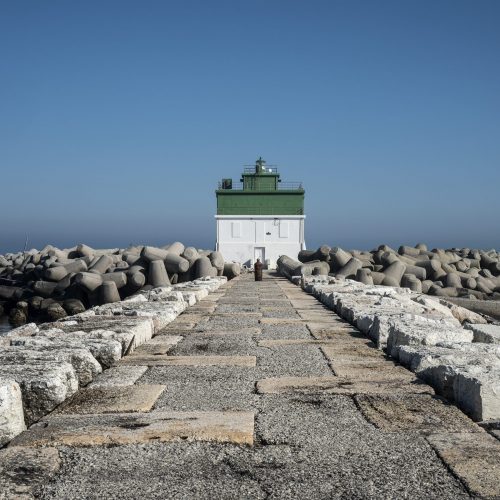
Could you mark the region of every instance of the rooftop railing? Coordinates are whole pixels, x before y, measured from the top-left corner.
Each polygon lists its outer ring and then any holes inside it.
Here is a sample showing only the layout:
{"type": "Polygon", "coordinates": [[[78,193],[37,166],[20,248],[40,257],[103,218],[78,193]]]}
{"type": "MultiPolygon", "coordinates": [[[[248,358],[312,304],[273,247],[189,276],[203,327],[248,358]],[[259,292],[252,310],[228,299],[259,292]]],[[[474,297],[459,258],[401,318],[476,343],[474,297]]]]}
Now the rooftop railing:
{"type": "Polygon", "coordinates": [[[282,182],[278,183],[276,187],[274,186],[260,186],[256,187],[250,186],[244,189],[244,183],[232,183],[231,187],[219,181],[218,186],[218,190],[239,191],[254,191],[269,192],[276,191],[299,190],[304,190],[302,182],[282,182]]]}
{"type": "MultiPolygon", "coordinates": [[[[264,174],[269,173],[276,174],[278,173],[278,169],[277,167],[273,167],[263,166],[262,171],[259,173],[264,174]]],[[[249,167],[244,167],[244,174],[256,174],[256,167],[254,166],[247,166],[249,167]]]]}

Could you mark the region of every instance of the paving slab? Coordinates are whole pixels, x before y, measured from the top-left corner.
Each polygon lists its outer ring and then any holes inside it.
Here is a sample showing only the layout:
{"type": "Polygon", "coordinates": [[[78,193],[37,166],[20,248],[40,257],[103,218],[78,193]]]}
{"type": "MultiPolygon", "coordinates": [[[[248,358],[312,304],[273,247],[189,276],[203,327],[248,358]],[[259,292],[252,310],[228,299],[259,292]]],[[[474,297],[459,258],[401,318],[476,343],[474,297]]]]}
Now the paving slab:
{"type": "Polygon", "coordinates": [[[472,494],[480,497],[493,499],[500,498],[500,442],[485,432],[479,433],[450,433],[434,434],[427,437],[428,441],[442,460],[465,485],[472,494]]]}
{"type": "Polygon", "coordinates": [[[195,314],[197,313],[190,314],[189,312],[180,315],[174,320],[174,324],[169,325],[173,328],[183,323],[192,323],[196,324],[201,323],[207,321],[209,315],[199,314],[201,313],[195,314]]]}
{"type": "Polygon", "coordinates": [[[148,366],[123,365],[125,366],[115,366],[105,371],[96,378],[88,387],[113,387],[133,385],[140,378],[141,378],[148,369],[148,366]]]}
{"type": "Polygon", "coordinates": [[[217,306],[217,304],[213,302],[208,303],[198,302],[197,304],[189,307],[189,313],[193,314],[194,313],[210,313],[216,310],[217,306]]]}
{"type": "Polygon", "coordinates": [[[135,365],[158,366],[231,366],[256,367],[256,356],[250,356],[183,356],[153,355],[151,356],[145,355],[143,356],[127,356],[120,361],[120,365],[135,365]]]}
{"type": "Polygon", "coordinates": [[[238,313],[232,312],[216,312],[211,315],[212,317],[223,316],[228,316],[230,317],[236,315],[234,314],[238,314],[238,316],[246,317],[250,317],[261,318],[263,313],[259,312],[236,312],[238,313]]]}
{"type": "Polygon", "coordinates": [[[291,305],[296,309],[304,309],[315,308],[329,310],[324,306],[314,297],[309,298],[298,298],[290,299],[291,305]]]}
{"type": "Polygon", "coordinates": [[[168,335],[163,335],[155,337],[150,341],[142,345],[135,350],[130,356],[141,356],[146,354],[149,355],[165,354],[172,350],[184,337],[180,336],[168,335]]]}
{"type": "Polygon", "coordinates": [[[55,410],[54,414],[96,414],[113,413],[146,412],[150,411],[153,407],[157,399],[166,388],[166,385],[151,384],[144,384],[142,385],[110,386],[85,388],[77,393],[69,400],[64,403],[55,410]]]}
{"type": "Polygon", "coordinates": [[[255,327],[248,327],[244,328],[230,328],[226,330],[204,330],[200,331],[196,330],[191,333],[195,336],[199,336],[201,337],[209,335],[210,336],[217,336],[236,335],[240,336],[247,335],[261,335],[262,333],[261,328],[255,327]]]}
{"type": "Polygon", "coordinates": [[[352,359],[368,360],[384,360],[388,359],[383,352],[369,346],[375,346],[371,341],[352,343],[354,342],[340,343],[334,340],[330,340],[331,343],[325,344],[322,347],[322,351],[327,359],[331,362],[341,359],[347,359],[354,360],[352,359]]]}
{"type": "Polygon", "coordinates": [[[212,336],[207,334],[202,336],[196,335],[189,336],[168,353],[172,356],[242,356],[257,355],[256,343],[253,337],[248,335],[243,336],[233,335],[218,335],[212,336]]]}
{"type": "Polygon", "coordinates": [[[419,379],[411,372],[400,366],[395,365],[392,361],[381,359],[373,359],[369,361],[357,359],[340,359],[330,361],[330,365],[334,372],[339,377],[360,381],[368,381],[373,380],[381,381],[385,380],[390,381],[397,380],[412,383],[419,379]]]}
{"type": "Polygon", "coordinates": [[[302,324],[306,321],[305,320],[298,318],[260,318],[259,323],[267,325],[273,325],[294,324],[302,324]]]}
{"type": "Polygon", "coordinates": [[[224,296],[224,294],[214,295],[216,294],[211,294],[208,296],[203,298],[203,301],[209,302],[213,302],[217,303],[218,302],[220,298],[224,296]]]}
{"type": "Polygon", "coordinates": [[[190,331],[197,327],[197,322],[180,322],[179,323],[177,319],[171,323],[165,328],[159,331],[157,335],[167,334],[171,334],[179,332],[182,333],[186,331],[190,331]]]}
{"type": "Polygon", "coordinates": [[[309,330],[314,337],[318,339],[331,338],[335,338],[336,335],[344,333],[353,332],[357,334],[360,338],[364,336],[357,330],[348,323],[344,322],[340,322],[335,324],[327,325],[329,324],[315,322],[311,321],[307,321],[306,325],[309,330]]]}
{"type": "Polygon", "coordinates": [[[310,339],[272,339],[268,340],[263,340],[258,342],[258,347],[276,347],[294,345],[315,345],[320,346],[332,344],[335,344],[335,340],[328,339],[324,340],[310,339]]]}
{"type": "Polygon", "coordinates": [[[12,499],[21,500],[34,498],[35,490],[43,483],[54,477],[60,469],[61,462],[58,450],[52,447],[40,448],[36,448],[16,446],[11,446],[0,451],[0,499],[12,499]]]}
{"type": "Polygon", "coordinates": [[[297,311],[301,318],[308,321],[323,323],[328,323],[337,324],[341,323],[340,318],[334,313],[330,311],[326,310],[325,311],[307,310],[301,309],[297,311]]]}
{"type": "Polygon", "coordinates": [[[482,432],[482,429],[455,406],[440,398],[424,394],[407,394],[402,396],[388,395],[358,395],[354,396],[356,403],[365,418],[383,432],[416,432],[427,434],[449,432],[482,432]]]}
{"type": "Polygon", "coordinates": [[[15,446],[83,446],[122,445],[138,443],[181,441],[206,441],[252,445],[254,432],[254,412],[170,412],[156,411],[149,413],[102,414],[81,416],[73,415],[55,415],[44,421],[34,425],[27,431],[19,436],[11,443],[15,446]]]}
{"type": "Polygon", "coordinates": [[[378,381],[359,381],[333,376],[331,377],[325,376],[323,377],[287,377],[271,378],[260,380],[256,383],[257,392],[261,394],[268,394],[319,393],[353,395],[356,394],[391,394],[403,392],[404,393],[421,393],[434,394],[433,388],[417,380],[411,384],[397,380],[393,381],[388,380],[378,381]]]}

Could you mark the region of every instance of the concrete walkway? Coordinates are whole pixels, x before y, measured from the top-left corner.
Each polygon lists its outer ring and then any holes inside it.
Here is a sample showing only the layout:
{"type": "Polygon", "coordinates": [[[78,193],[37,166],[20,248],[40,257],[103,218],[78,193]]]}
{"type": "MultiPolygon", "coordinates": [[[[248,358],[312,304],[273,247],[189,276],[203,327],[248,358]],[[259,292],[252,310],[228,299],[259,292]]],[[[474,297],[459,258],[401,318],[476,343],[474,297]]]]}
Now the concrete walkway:
{"type": "Polygon", "coordinates": [[[284,279],[267,274],[263,282],[254,282],[249,275],[230,282],[177,318],[168,328],[105,373],[97,381],[13,441],[0,460],[0,497],[75,498],[308,498],[470,498],[471,494],[491,499],[500,494],[500,444],[456,408],[433,396],[433,389],[415,379],[412,373],[390,362],[358,332],[310,296],[284,279]]]}

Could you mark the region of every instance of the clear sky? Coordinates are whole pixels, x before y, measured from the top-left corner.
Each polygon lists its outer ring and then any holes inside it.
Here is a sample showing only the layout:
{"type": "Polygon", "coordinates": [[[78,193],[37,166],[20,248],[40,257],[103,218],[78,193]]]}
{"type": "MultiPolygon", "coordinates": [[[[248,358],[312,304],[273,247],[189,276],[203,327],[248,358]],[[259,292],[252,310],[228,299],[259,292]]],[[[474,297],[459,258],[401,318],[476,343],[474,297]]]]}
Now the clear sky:
{"type": "Polygon", "coordinates": [[[27,233],[30,247],[51,243],[67,247],[82,242],[98,247],[123,246],[133,243],[163,244],[176,239],[196,246],[213,247],[215,238],[215,186],[220,177],[238,178],[244,164],[252,163],[259,155],[279,166],[284,181],[303,181],[306,189],[306,241],[311,248],[323,243],[358,248],[426,242],[431,246],[500,247],[500,0],[396,0],[110,1],[0,0],[0,251],[22,250],[27,233]]]}

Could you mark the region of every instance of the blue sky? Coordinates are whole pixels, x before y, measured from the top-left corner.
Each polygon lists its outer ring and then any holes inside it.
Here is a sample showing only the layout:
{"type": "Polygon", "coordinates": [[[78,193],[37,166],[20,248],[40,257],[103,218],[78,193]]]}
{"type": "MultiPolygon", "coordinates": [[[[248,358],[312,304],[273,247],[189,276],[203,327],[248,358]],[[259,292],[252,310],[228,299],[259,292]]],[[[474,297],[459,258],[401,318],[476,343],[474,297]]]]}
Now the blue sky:
{"type": "Polygon", "coordinates": [[[0,1],[0,251],[20,250],[28,233],[30,248],[51,243],[66,247],[82,241],[94,246],[123,246],[133,243],[160,244],[174,240],[211,248],[215,238],[215,185],[222,176],[238,179],[243,164],[252,163],[259,155],[279,166],[284,180],[304,182],[306,190],[306,241],[311,248],[323,243],[359,248],[426,242],[431,246],[500,247],[500,3],[496,0],[381,0],[153,1],[0,1]]]}

